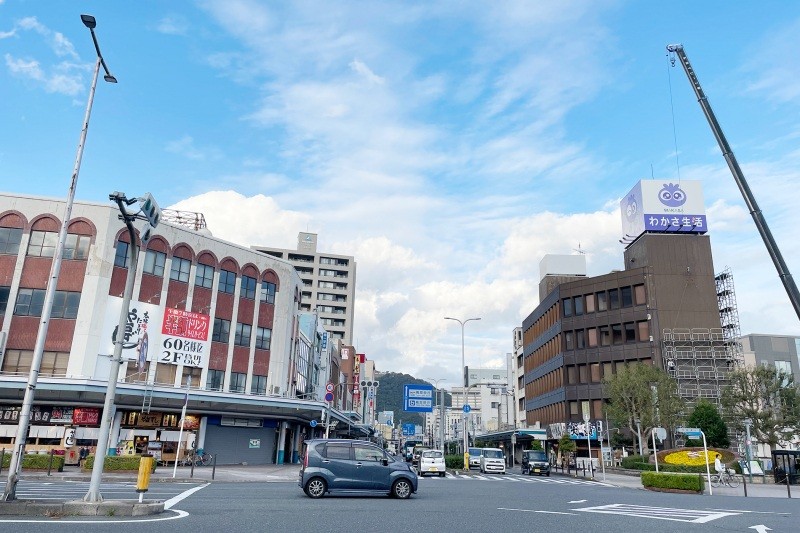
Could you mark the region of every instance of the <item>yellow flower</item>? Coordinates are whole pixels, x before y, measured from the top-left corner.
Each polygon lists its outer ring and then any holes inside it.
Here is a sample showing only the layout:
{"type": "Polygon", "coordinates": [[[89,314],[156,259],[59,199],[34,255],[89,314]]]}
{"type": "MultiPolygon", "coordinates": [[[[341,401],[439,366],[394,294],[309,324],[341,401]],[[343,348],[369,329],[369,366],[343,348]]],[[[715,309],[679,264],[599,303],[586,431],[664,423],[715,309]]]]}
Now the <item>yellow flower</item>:
{"type": "Polygon", "coordinates": [[[705,465],[707,460],[709,464],[714,462],[714,458],[717,452],[712,450],[705,452],[701,450],[687,450],[683,451],[675,452],[669,454],[664,457],[664,461],[669,464],[694,466],[705,465]],[[708,459],[706,457],[706,452],[708,455],[708,459]]]}

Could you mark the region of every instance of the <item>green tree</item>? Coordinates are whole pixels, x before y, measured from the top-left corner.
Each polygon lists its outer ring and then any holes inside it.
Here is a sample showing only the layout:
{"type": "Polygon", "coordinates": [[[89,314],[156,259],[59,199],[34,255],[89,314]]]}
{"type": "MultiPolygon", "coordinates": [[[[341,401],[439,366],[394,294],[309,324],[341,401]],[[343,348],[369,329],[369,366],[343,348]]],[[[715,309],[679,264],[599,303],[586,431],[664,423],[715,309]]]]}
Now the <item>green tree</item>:
{"type": "Polygon", "coordinates": [[[751,433],[758,441],[768,444],[773,450],[780,442],[789,442],[800,427],[800,390],[794,380],[793,375],[778,370],[772,366],[758,366],[754,368],[745,368],[734,371],[730,376],[728,385],[722,391],[721,402],[732,427],[739,432],[745,431],[744,420],[748,418],[752,420],[751,433]]]}
{"type": "Polygon", "coordinates": [[[560,438],[558,444],[558,451],[561,455],[564,462],[565,460],[565,464],[569,464],[569,459],[572,453],[574,453],[577,447],[575,441],[570,438],[569,434],[564,433],[560,438]]]}
{"type": "Polygon", "coordinates": [[[692,413],[687,420],[687,426],[700,428],[706,436],[708,447],[727,448],[731,445],[728,435],[728,428],[718,411],[716,406],[705,400],[700,400],[696,405],[692,413]]]}
{"type": "Polygon", "coordinates": [[[637,435],[636,419],[640,420],[642,444],[643,448],[647,448],[648,436],[653,427],[675,428],[682,418],[685,408],[685,402],[678,396],[676,382],[659,368],[650,364],[636,362],[617,366],[616,373],[604,381],[606,397],[610,400],[606,410],[611,421],[621,427],[627,427],[633,435],[637,435]]]}

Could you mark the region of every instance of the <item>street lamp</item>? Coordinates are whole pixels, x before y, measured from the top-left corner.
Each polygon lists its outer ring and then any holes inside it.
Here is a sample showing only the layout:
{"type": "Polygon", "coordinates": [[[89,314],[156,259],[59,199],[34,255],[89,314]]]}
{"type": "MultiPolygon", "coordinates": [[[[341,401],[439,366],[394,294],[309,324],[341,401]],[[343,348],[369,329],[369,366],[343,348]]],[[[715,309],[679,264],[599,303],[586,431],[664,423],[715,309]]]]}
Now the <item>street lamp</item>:
{"type": "Polygon", "coordinates": [[[462,405],[463,416],[462,414],[464,433],[463,440],[464,470],[469,470],[469,463],[468,450],[469,446],[468,441],[468,436],[467,425],[468,415],[466,410],[467,402],[467,392],[468,380],[467,380],[464,349],[464,327],[467,322],[481,320],[481,317],[470,318],[463,320],[451,317],[444,317],[445,320],[452,320],[458,322],[461,327],[461,337],[462,369],[464,373],[463,394],[463,407],[462,405]]]}
{"type": "Polygon", "coordinates": [[[106,73],[104,80],[113,83],[118,82],[110,73],[102,57],[94,31],[96,24],[94,17],[87,15],[81,15],[81,19],[86,27],[90,30],[97,54],[97,58],[81,133],[63,217],[44,300],[29,375],[19,419],[15,444],[9,467],[7,483],[3,495],[3,500],[7,501],[15,499],[15,492],[28,432],[31,412],[40,369],[57,285],[64,252],[68,226],[71,216],[80,168],[100,66],[102,65],[106,73]]]}

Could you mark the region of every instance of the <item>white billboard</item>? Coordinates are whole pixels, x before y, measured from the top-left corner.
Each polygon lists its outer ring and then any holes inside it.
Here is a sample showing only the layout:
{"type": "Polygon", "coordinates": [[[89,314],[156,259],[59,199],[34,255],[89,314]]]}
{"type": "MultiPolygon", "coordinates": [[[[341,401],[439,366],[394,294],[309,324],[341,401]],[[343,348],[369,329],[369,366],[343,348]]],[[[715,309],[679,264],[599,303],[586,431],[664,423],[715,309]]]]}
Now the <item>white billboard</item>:
{"type": "MultiPolygon", "coordinates": [[[[124,342],[122,354],[122,360],[137,361],[138,369],[143,372],[146,361],[156,360],[161,364],[179,365],[204,368],[207,366],[210,347],[210,316],[136,301],[131,301],[129,308],[125,329],[122,333],[124,342]]],[[[109,355],[113,353],[122,302],[122,298],[109,297],[104,320],[102,353],[109,355]]]]}
{"type": "Polygon", "coordinates": [[[640,180],[620,202],[622,225],[624,240],[629,242],[645,232],[680,233],[706,233],[708,229],[701,182],[696,180],[681,180],[675,183],[665,180],[640,180]]]}

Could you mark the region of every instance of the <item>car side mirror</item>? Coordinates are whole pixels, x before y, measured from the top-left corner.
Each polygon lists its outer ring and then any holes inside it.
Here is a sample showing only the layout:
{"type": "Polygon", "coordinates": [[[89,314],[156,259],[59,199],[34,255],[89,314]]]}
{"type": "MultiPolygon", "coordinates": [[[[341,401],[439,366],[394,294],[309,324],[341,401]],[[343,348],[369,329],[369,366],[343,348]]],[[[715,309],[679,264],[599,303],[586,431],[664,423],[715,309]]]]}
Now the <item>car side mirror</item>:
{"type": "Polygon", "coordinates": [[[390,461],[386,458],[383,458],[381,461],[383,465],[384,466],[388,466],[389,462],[390,461]]]}

